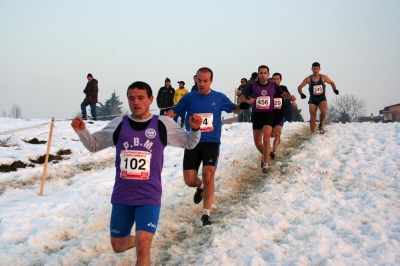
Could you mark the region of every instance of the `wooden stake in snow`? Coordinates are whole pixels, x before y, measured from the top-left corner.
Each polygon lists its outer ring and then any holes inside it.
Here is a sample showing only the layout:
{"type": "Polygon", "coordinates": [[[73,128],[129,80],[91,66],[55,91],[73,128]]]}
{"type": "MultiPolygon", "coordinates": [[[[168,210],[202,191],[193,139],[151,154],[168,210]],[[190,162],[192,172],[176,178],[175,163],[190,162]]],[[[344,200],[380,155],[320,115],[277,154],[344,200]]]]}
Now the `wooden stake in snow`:
{"type": "Polygon", "coordinates": [[[55,118],[53,117],[52,116],[52,121],[51,123],[49,136],[48,141],[47,149],[45,159],[43,172],[41,182],[40,192],[39,195],[42,196],[43,194],[44,185],[47,169],[48,162],[50,149],[51,145],[52,135],[53,134],[54,122],[55,118]]]}
{"type": "MultiPolygon", "coordinates": [[[[237,88],[235,88],[234,93],[233,103],[236,103],[236,96],[237,88]]],[[[232,112],[233,114],[232,119],[233,117],[232,122],[235,122],[235,114],[236,113],[232,112]]]]}

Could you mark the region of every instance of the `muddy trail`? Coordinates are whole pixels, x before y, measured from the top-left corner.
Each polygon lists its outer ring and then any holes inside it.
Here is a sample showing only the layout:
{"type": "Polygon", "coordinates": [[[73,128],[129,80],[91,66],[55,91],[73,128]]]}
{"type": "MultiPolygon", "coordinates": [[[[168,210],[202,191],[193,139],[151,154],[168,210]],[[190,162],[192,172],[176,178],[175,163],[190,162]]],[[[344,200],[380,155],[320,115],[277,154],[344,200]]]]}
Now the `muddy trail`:
{"type": "Polygon", "coordinates": [[[262,193],[265,184],[268,182],[280,183],[285,177],[288,172],[292,171],[294,166],[288,163],[288,159],[299,152],[298,148],[301,144],[310,139],[309,126],[305,124],[300,130],[280,143],[275,159],[270,161],[270,166],[268,174],[263,174],[260,167],[261,155],[255,152],[253,162],[249,165],[249,161],[239,162],[236,161],[232,162],[232,177],[228,180],[218,181],[218,169],[215,180],[215,194],[211,215],[214,225],[203,227],[200,221],[200,217],[202,206],[195,205],[192,198],[186,199],[179,204],[168,206],[161,215],[159,227],[156,235],[153,241],[152,256],[152,263],[155,265],[187,265],[195,263],[201,255],[202,250],[206,247],[211,245],[209,240],[212,239],[213,231],[226,227],[230,219],[239,219],[245,217],[239,217],[237,211],[231,211],[244,206],[253,206],[258,203],[251,202],[250,198],[253,194],[262,193]]]}

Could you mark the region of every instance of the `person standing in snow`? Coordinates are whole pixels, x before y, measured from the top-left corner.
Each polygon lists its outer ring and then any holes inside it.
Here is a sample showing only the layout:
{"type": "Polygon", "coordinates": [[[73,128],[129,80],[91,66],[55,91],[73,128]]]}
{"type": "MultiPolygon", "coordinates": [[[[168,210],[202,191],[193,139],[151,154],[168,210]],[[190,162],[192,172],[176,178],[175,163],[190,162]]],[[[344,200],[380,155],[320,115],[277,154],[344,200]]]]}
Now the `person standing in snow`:
{"type": "Polygon", "coordinates": [[[320,70],[320,65],[317,61],[312,64],[312,69],[313,74],[305,78],[302,83],[298,87],[298,91],[302,99],[308,98],[302,91],[302,88],[307,84],[309,84],[309,89],[310,97],[308,102],[309,106],[310,118],[310,126],[311,134],[315,133],[317,111],[319,107],[320,113],[319,130],[321,134],[324,134],[324,127],[323,123],[326,117],[328,107],[327,100],[325,95],[326,91],[326,87],[325,83],[330,84],[335,94],[338,95],[339,93],[334,82],[326,75],[319,74],[320,70]]]}
{"type": "MultiPolygon", "coordinates": [[[[240,84],[236,91],[237,100],[237,104],[239,104],[239,98],[241,95],[243,90],[244,90],[247,80],[246,78],[242,78],[241,81],[241,86],[240,84]]],[[[244,121],[244,113],[247,111],[247,108],[243,113],[239,114],[238,115],[238,121],[239,123],[246,122],[250,122],[251,111],[250,106],[248,109],[250,111],[248,115],[247,116],[246,114],[247,121],[244,121]],[[248,116],[248,119],[247,117],[248,116]]]]}
{"type": "Polygon", "coordinates": [[[194,85],[192,86],[191,91],[197,91],[198,90],[197,81],[197,75],[194,75],[193,77],[194,85]]]}
{"type": "MultiPolygon", "coordinates": [[[[183,86],[185,86],[185,82],[183,81],[178,81],[179,87],[180,88],[176,89],[174,97],[174,106],[178,104],[179,100],[186,94],[188,93],[188,90],[183,86]]],[[[179,116],[181,119],[180,126],[183,127],[186,116],[186,112],[179,114],[172,119],[176,122],[177,122],[179,116]]]]}
{"type": "Polygon", "coordinates": [[[239,106],[230,101],[225,94],[212,90],[211,86],[213,79],[213,73],[211,69],[204,67],[197,70],[197,80],[198,90],[184,95],[177,105],[172,108],[166,115],[172,118],[178,114],[186,111],[188,116],[195,114],[199,114],[202,119],[200,129],[202,133],[199,144],[193,150],[185,149],[183,161],[184,179],[187,186],[197,188],[194,197],[194,203],[199,204],[203,199],[203,213],[201,219],[203,226],[212,224],[210,215],[214,194],[214,178],[218,160],[222,126],[221,117],[222,110],[228,113],[235,112],[237,115],[250,106],[246,102],[239,106]],[[201,163],[203,165],[202,174],[202,179],[197,177],[198,171],[201,163]]]}
{"type": "Polygon", "coordinates": [[[87,118],[87,114],[86,109],[88,105],[90,105],[91,113],[93,120],[97,120],[96,108],[96,104],[98,100],[98,82],[97,80],[93,78],[92,74],[88,73],[87,78],[88,82],[83,92],[87,95],[82,103],[81,102],[82,119],[86,120],[87,118]]]}
{"type": "Polygon", "coordinates": [[[115,165],[116,169],[115,182],[111,198],[112,208],[110,223],[111,244],[114,251],[119,253],[136,246],[137,265],[150,265],[150,252],[152,240],[157,228],[161,204],[162,187],[161,180],[161,175],[164,159],[164,149],[166,145],[189,149],[195,148],[200,139],[200,127],[202,120],[200,116],[193,114],[188,120],[190,131],[186,131],[181,128],[169,117],[150,114],[150,106],[153,101],[152,89],[147,83],[138,81],[133,83],[127,88],[127,96],[131,115],[120,116],[114,119],[101,130],[91,134],[80,117],[76,117],[71,124],[72,128],[76,131],[83,145],[91,152],[96,152],[115,145],[116,153],[115,165]],[[136,224],[136,236],[130,234],[133,224],[136,224]]]}
{"type": "Polygon", "coordinates": [[[164,115],[173,105],[174,96],[175,90],[171,85],[171,80],[167,77],[165,80],[165,86],[160,88],[156,99],[158,108],[160,109],[160,115],[164,115]]]}

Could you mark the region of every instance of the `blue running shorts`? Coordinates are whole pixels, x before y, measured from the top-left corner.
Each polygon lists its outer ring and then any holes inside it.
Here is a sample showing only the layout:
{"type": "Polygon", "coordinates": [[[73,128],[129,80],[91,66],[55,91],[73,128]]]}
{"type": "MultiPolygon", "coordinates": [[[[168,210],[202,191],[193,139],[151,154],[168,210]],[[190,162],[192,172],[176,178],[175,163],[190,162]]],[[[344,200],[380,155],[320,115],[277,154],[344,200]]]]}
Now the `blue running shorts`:
{"type": "Polygon", "coordinates": [[[130,205],[112,204],[112,211],[110,221],[110,233],[111,237],[117,238],[121,238],[129,235],[130,234],[134,223],[136,223],[136,227],[135,231],[143,230],[155,234],[157,228],[159,217],[160,211],[160,207],[152,205],[144,205],[134,206],[130,205]]]}

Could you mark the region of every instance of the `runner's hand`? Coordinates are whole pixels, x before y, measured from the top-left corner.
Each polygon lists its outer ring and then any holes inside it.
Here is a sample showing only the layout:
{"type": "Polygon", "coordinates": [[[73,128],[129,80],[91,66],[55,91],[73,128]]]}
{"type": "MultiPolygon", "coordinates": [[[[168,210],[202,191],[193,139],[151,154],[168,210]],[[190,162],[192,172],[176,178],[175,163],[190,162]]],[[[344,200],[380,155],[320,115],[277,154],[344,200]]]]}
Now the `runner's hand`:
{"type": "Polygon", "coordinates": [[[76,131],[82,130],[86,128],[85,123],[82,119],[83,118],[81,118],[77,116],[76,118],[72,120],[71,124],[72,128],[76,131]]]}
{"type": "Polygon", "coordinates": [[[339,95],[339,91],[336,89],[334,89],[334,93],[337,95],[339,95]]]}
{"type": "Polygon", "coordinates": [[[306,99],[308,97],[306,95],[302,93],[301,96],[302,99],[306,99]]]}
{"type": "Polygon", "coordinates": [[[243,103],[240,103],[239,107],[240,109],[245,110],[249,108],[250,106],[250,104],[246,102],[241,102],[243,103]]]}
{"type": "Polygon", "coordinates": [[[201,116],[194,114],[189,118],[189,124],[191,128],[191,129],[198,130],[200,127],[203,121],[202,120],[201,116]]]}

